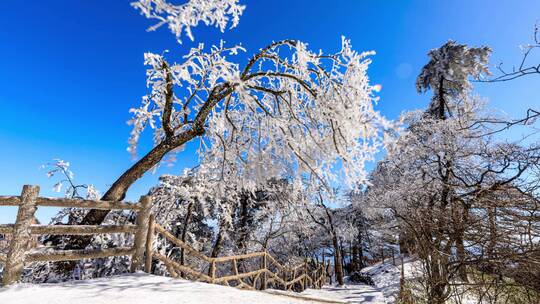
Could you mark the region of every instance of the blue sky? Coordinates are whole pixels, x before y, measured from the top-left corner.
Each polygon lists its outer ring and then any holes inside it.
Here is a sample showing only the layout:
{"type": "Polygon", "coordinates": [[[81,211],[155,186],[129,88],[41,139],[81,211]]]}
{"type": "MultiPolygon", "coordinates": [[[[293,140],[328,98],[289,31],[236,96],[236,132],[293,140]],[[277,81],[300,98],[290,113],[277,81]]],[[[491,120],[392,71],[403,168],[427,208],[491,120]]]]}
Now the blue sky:
{"type": "MultiPolygon", "coordinates": [[[[174,54],[182,55],[193,44],[186,37],[182,46],[177,44],[173,35],[164,28],[150,33],[144,30],[153,23],[141,16],[123,0],[37,0],[31,1],[20,0],[3,3],[0,13],[0,58],[2,65],[0,72],[0,195],[17,195],[23,184],[39,184],[43,196],[58,196],[51,189],[53,184],[38,167],[54,158],[70,160],[77,182],[94,184],[102,191],[133,163],[126,149],[130,129],[126,122],[130,117],[128,109],[138,105],[141,96],[146,93],[143,53],[147,51],[160,53],[167,48],[174,54]]],[[[509,66],[520,59],[519,45],[531,41],[533,25],[540,19],[540,1],[483,1],[468,0],[450,1],[374,1],[351,0],[345,1],[287,0],[257,1],[243,0],[247,7],[238,27],[223,34],[214,28],[200,27],[195,30],[196,42],[215,43],[222,39],[231,44],[241,42],[250,54],[272,41],[287,38],[299,39],[308,42],[312,48],[332,52],[340,48],[340,35],[350,38],[357,51],[373,50],[377,52],[369,72],[372,82],[382,84],[380,111],[389,118],[396,118],[401,111],[425,107],[430,97],[416,94],[414,85],[415,77],[427,60],[426,52],[441,45],[449,39],[472,45],[488,45],[493,48],[492,63],[506,62],[509,66]]],[[[510,83],[477,85],[477,93],[490,99],[490,104],[512,115],[520,115],[530,106],[538,104],[538,80],[532,77],[510,83]]],[[[156,174],[148,174],[129,191],[128,199],[135,200],[155,183],[159,174],[180,172],[196,163],[193,142],[179,156],[177,166],[161,168],[156,174]]],[[[3,207],[0,211],[0,223],[13,222],[15,209],[3,207]]],[[[54,210],[38,210],[39,219],[46,220],[54,210]]],[[[149,135],[138,150],[142,153],[150,148],[149,135]]]]}

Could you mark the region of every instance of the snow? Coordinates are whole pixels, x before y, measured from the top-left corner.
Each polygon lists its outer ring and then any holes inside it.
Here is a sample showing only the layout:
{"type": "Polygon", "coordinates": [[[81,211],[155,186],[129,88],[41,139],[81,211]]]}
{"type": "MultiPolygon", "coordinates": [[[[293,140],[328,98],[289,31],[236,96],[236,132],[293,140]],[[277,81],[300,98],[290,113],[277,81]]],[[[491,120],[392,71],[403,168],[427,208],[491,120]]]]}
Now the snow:
{"type": "Polygon", "coordinates": [[[150,303],[154,304],[165,303],[218,303],[225,304],[248,303],[272,304],[287,303],[326,303],[330,300],[337,299],[347,300],[351,303],[386,303],[384,302],[377,302],[381,295],[368,286],[361,286],[327,287],[322,290],[308,290],[300,295],[309,295],[309,299],[273,294],[265,292],[241,290],[235,288],[152,275],[141,273],[128,275],[116,276],[91,280],[75,281],[53,284],[19,284],[5,288],[0,288],[0,303],[35,304],[71,304],[76,303],[99,304],[137,304],[150,303]],[[325,301],[315,301],[318,296],[327,300],[325,301]]]}
{"type": "Polygon", "coordinates": [[[382,292],[371,286],[360,284],[349,283],[342,286],[334,285],[329,285],[325,286],[321,289],[307,289],[301,293],[289,292],[278,290],[269,290],[268,292],[275,294],[287,295],[295,297],[303,297],[307,299],[316,299],[323,301],[334,303],[368,303],[385,304],[387,303],[382,292]]]}
{"type": "Polygon", "coordinates": [[[312,289],[308,289],[300,294],[320,298],[324,298],[344,301],[346,303],[387,303],[382,292],[372,286],[361,284],[353,284],[349,283],[342,286],[324,286],[321,290],[312,289]]]}
{"type": "Polygon", "coordinates": [[[361,284],[347,284],[343,286],[326,286],[319,290],[309,289],[301,293],[287,292],[275,290],[261,291],[251,291],[211,284],[183,280],[140,273],[89,280],[75,281],[52,284],[19,284],[4,288],[0,288],[0,303],[34,304],[71,304],[76,303],[99,304],[137,304],[150,303],[154,304],[165,303],[218,303],[225,304],[248,303],[272,304],[287,303],[374,303],[379,304],[388,303],[385,299],[383,293],[376,288],[361,284]]]}
{"type": "MultiPolygon", "coordinates": [[[[362,269],[361,273],[370,276],[375,284],[375,288],[383,294],[387,302],[383,303],[394,303],[396,302],[400,287],[401,267],[396,259],[396,266],[391,262],[387,261],[386,263],[377,263],[363,269],[362,269]]],[[[404,261],[404,267],[405,277],[408,278],[414,277],[420,266],[418,259],[406,258],[404,261]]]]}
{"type": "Polygon", "coordinates": [[[90,280],[76,281],[54,284],[42,284],[38,285],[26,284],[20,284],[0,289],[0,303],[37,304],[51,303],[60,304],[86,303],[91,304],[112,304],[173,303],[177,304],[184,303],[220,303],[225,304],[232,303],[306,303],[306,301],[254,291],[249,291],[223,286],[183,280],[140,273],[118,276],[90,280]]]}

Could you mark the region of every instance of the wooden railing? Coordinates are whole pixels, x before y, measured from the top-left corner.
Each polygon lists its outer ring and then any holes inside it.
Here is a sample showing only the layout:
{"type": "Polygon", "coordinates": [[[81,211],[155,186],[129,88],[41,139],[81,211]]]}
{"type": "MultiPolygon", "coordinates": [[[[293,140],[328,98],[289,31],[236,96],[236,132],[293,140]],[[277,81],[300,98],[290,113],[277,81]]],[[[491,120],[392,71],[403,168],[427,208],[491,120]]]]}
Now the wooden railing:
{"type": "Polygon", "coordinates": [[[0,252],[0,263],[5,264],[2,283],[6,286],[16,282],[21,276],[25,263],[33,262],[77,260],[127,255],[132,257],[131,271],[137,270],[143,265],[147,231],[151,205],[150,198],[146,196],[141,197],[139,205],[122,202],[83,200],[38,197],[39,193],[39,186],[25,185],[20,196],[0,196],[0,206],[17,206],[18,210],[15,224],[8,224],[0,225],[0,234],[8,235],[11,239],[9,243],[9,249],[7,255],[0,252]],[[114,209],[138,211],[137,225],[34,225],[35,213],[37,206],[86,208],[110,210],[114,209]],[[63,250],[41,251],[33,249],[32,235],[42,235],[46,234],[59,235],[85,235],[104,234],[106,233],[118,233],[135,234],[134,245],[130,247],[124,247],[103,249],[63,250]]]}
{"type": "Polygon", "coordinates": [[[326,282],[325,265],[317,262],[304,260],[304,262],[292,267],[285,266],[280,263],[266,251],[223,257],[209,257],[180,240],[154,221],[154,216],[150,213],[151,207],[150,197],[142,196],[137,204],[118,202],[39,197],[39,186],[25,185],[20,196],[0,196],[0,206],[17,206],[18,210],[15,224],[0,225],[0,234],[10,235],[8,255],[0,253],[0,263],[6,264],[3,271],[3,285],[7,286],[19,280],[25,264],[30,262],[61,261],[77,260],[118,256],[132,256],[130,272],[138,270],[144,265],[144,271],[151,274],[153,258],[163,263],[171,276],[176,278],[181,277],[193,280],[253,290],[272,288],[277,289],[301,291],[309,287],[318,289],[326,282]],[[137,221],[135,225],[33,225],[35,212],[38,206],[66,207],[111,210],[116,209],[137,211],[137,221]],[[134,246],[104,249],[60,250],[45,251],[33,248],[32,235],[90,235],[117,233],[134,234],[134,246]],[[161,237],[184,250],[188,257],[197,259],[208,266],[203,269],[185,265],[153,249],[155,237],[161,237]]]}
{"type": "Polygon", "coordinates": [[[280,263],[266,251],[256,252],[239,255],[220,257],[208,257],[177,238],[155,222],[151,216],[147,238],[147,256],[145,266],[145,271],[151,273],[152,257],[165,265],[170,275],[176,278],[182,276],[188,279],[252,290],[272,288],[277,289],[300,291],[310,288],[321,288],[325,281],[325,265],[314,261],[309,262],[306,260],[298,265],[291,267],[286,267],[280,263]],[[188,255],[208,266],[196,268],[196,267],[184,265],[154,250],[151,245],[156,236],[160,236],[183,250],[188,255]],[[250,264],[251,270],[244,268],[242,273],[239,268],[240,260],[243,265],[250,264]]]}

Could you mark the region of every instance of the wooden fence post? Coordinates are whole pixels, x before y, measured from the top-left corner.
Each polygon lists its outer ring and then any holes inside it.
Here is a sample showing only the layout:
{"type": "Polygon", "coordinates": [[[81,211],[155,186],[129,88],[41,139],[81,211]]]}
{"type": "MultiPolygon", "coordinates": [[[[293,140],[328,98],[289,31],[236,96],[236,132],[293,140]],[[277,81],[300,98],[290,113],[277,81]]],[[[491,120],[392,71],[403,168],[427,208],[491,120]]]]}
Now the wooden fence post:
{"type": "Polygon", "coordinates": [[[209,282],[213,284],[215,283],[216,275],[216,264],[215,259],[212,259],[210,266],[211,268],[210,274],[211,278],[211,282],[209,282]]]}
{"type": "Polygon", "coordinates": [[[3,272],[3,285],[6,286],[16,282],[20,277],[23,271],[25,256],[31,238],[29,226],[33,223],[36,207],[36,202],[39,192],[39,186],[25,185],[24,184],[21,195],[21,202],[19,206],[15,225],[13,229],[12,240],[11,240],[4,271],[3,272]]]}
{"type": "MultiPolygon", "coordinates": [[[[263,290],[266,290],[267,288],[267,275],[266,270],[263,274],[262,279],[261,286],[263,290]]],[[[262,257],[262,265],[263,269],[267,270],[267,254],[269,254],[265,251],[264,255],[262,257]]]]}
{"type": "Polygon", "coordinates": [[[307,287],[308,277],[308,270],[307,257],[304,261],[304,273],[303,286],[303,290],[306,290],[308,286],[307,287]]]}
{"type": "Polygon", "coordinates": [[[143,270],[147,273],[151,273],[152,267],[152,258],[153,246],[153,242],[155,231],[155,215],[151,214],[149,219],[148,230],[146,238],[146,251],[145,270],[143,270]]]}
{"type": "Polygon", "coordinates": [[[130,271],[134,272],[140,269],[143,263],[144,259],[145,245],[146,237],[148,232],[149,220],[151,208],[151,200],[149,196],[141,196],[140,201],[141,205],[137,215],[137,230],[135,234],[134,246],[134,250],[130,267],[130,271]]]}

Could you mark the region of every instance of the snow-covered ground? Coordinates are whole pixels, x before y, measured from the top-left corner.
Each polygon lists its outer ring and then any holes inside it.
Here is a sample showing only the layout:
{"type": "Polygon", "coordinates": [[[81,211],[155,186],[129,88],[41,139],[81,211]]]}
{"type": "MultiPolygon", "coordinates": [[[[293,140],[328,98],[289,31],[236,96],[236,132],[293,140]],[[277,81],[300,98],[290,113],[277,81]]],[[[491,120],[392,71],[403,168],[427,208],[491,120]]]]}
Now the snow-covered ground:
{"type": "MultiPolygon", "coordinates": [[[[0,304],[72,304],[76,303],[95,304],[147,304],[172,303],[176,304],[187,303],[220,303],[225,304],[248,303],[270,304],[289,303],[362,303],[379,304],[394,303],[399,289],[400,269],[390,263],[376,264],[366,268],[362,272],[372,277],[376,286],[349,283],[342,286],[326,286],[319,290],[309,289],[299,294],[298,293],[270,290],[266,292],[241,290],[235,288],[157,276],[141,273],[89,280],[65,282],[66,283],[33,285],[31,284],[19,284],[5,288],[0,288],[0,304]]],[[[405,267],[406,273],[410,273],[414,263],[406,260],[405,267]]]]}
{"type": "Polygon", "coordinates": [[[382,293],[376,289],[370,286],[362,284],[353,284],[349,283],[342,286],[325,286],[321,289],[308,289],[301,293],[289,292],[278,290],[269,290],[268,293],[276,294],[289,295],[293,297],[303,297],[306,299],[316,299],[320,301],[327,301],[333,303],[354,303],[387,304],[382,293]]]}
{"type": "Polygon", "coordinates": [[[274,304],[288,303],[293,304],[319,303],[321,302],[300,299],[255,291],[240,290],[235,288],[203,283],[193,282],[159,276],[138,273],[131,275],[125,275],[91,280],[75,281],[58,284],[42,284],[38,285],[24,284],[19,284],[5,288],[0,288],[0,303],[5,304],[76,304],[80,303],[89,304],[155,304],[210,303],[233,304],[245,303],[274,304]]]}
{"type": "Polygon", "coordinates": [[[383,304],[387,303],[382,292],[371,286],[362,284],[350,284],[350,283],[343,286],[324,286],[321,290],[313,289],[309,289],[301,293],[303,295],[344,301],[347,303],[372,303],[383,304]]]}
{"type": "MultiPolygon", "coordinates": [[[[394,265],[389,261],[383,264],[379,263],[374,264],[361,270],[362,273],[371,277],[375,285],[375,289],[379,290],[383,294],[386,301],[385,303],[395,303],[399,292],[401,272],[401,261],[396,260],[396,265],[394,265]]],[[[406,258],[404,261],[404,272],[406,278],[411,278],[416,276],[415,272],[419,271],[420,262],[411,258],[406,258]]]]}

